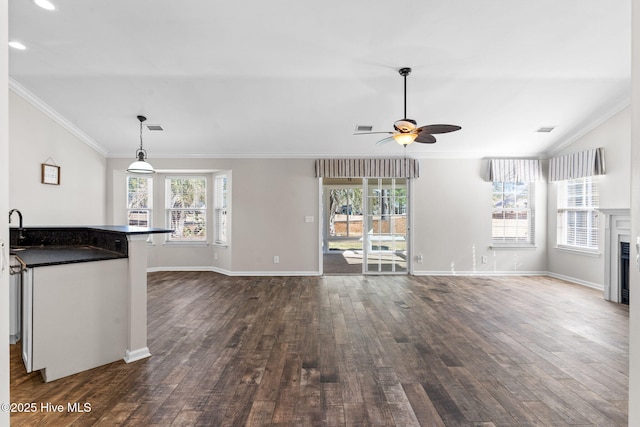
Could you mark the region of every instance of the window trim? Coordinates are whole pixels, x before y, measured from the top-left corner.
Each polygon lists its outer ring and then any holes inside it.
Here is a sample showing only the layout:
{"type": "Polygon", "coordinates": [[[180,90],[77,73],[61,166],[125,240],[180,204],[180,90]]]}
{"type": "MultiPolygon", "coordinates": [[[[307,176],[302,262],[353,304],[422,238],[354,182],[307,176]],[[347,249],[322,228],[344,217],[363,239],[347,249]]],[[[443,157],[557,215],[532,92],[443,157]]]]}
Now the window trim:
{"type": "Polygon", "coordinates": [[[213,220],[213,235],[212,237],[214,246],[225,247],[229,246],[229,235],[230,229],[229,225],[230,213],[230,204],[229,191],[230,177],[228,173],[224,172],[213,176],[213,220]],[[220,224],[218,220],[220,210],[225,210],[223,215],[225,220],[223,225],[220,224]],[[224,227],[225,231],[225,239],[221,240],[219,237],[221,233],[220,231],[220,227],[224,227]],[[223,192],[219,183],[223,178],[225,181],[225,187],[223,192]],[[219,206],[222,200],[224,205],[221,209],[219,206]]]}

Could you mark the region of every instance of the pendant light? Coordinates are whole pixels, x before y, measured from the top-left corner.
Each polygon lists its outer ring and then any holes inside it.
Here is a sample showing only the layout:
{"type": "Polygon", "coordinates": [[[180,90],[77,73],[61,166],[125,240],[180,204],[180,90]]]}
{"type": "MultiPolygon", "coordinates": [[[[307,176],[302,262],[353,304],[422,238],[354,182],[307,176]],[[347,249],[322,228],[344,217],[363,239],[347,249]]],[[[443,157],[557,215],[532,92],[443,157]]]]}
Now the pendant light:
{"type": "Polygon", "coordinates": [[[140,146],[136,152],[136,156],[137,160],[135,161],[128,167],[127,172],[138,174],[151,174],[155,173],[153,166],[146,161],[147,155],[146,150],[143,149],[143,142],[142,138],[143,122],[147,120],[145,116],[137,116],[137,118],[140,122],[140,146]]]}

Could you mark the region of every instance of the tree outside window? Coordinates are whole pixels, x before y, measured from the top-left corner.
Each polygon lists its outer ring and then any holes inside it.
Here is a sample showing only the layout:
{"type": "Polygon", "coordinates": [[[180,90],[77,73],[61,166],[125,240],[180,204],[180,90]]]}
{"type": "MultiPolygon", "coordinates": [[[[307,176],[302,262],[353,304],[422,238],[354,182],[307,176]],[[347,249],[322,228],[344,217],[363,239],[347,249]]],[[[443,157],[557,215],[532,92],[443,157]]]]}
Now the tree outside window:
{"type": "Polygon", "coordinates": [[[166,178],[167,208],[167,226],[174,231],[168,237],[168,241],[185,242],[206,242],[207,238],[207,181],[206,177],[198,176],[196,177],[170,177],[166,178]]]}

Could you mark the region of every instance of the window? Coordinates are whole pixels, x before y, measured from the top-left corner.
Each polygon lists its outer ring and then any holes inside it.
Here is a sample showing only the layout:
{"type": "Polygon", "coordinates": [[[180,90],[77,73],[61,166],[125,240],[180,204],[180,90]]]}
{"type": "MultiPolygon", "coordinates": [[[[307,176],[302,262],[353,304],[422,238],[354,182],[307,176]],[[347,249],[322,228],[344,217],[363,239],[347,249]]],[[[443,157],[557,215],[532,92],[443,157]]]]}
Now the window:
{"type": "Polygon", "coordinates": [[[492,241],[493,245],[518,246],[529,246],[534,244],[534,183],[524,182],[492,182],[492,241]]]}
{"type": "Polygon", "coordinates": [[[152,227],[151,221],[152,197],[152,178],[148,177],[131,176],[127,176],[127,224],[131,226],[152,227]]]}
{"type": "Polygon", "coordinates": [[[214,197],[215,201],[214,206],[214,226],[215,228],[214,233],[215,243],[223,245],[228,243],[228,210],[227,187],[227,175],[219,175],[215,177],[214,197]]]}
{"type": "Polygon", "coordinates": [[[557,231],[557,244],[581,249],[598,250],[598,219],[599,193],[597,176],[587,177],[559,182],[557,206],[558,210],[557,231]]]}
{"type": "Polygon", "coordinates": [[[207,177],[199,176],[191,177],[167,177],[165,181],[166,185],[167,227],[175,231],[168,235],[168,240],[174,242],[206,242],[207,236],[207,177]]]}

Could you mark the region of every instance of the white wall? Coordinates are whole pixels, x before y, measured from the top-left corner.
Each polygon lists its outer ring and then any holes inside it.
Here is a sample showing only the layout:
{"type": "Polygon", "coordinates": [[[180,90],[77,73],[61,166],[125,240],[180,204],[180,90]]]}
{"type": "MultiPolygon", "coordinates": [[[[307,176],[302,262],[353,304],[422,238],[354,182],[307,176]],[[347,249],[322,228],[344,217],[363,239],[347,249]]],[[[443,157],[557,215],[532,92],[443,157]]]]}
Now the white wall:
{"type": "Polygon", "coordinates": [[[429,274],[504,273],[526,272],[537,273],[546,271],[546,236],[545,231],[546,185],[543,181],[535,184],[536,233],[534,249],[491,249],[491,183],[484,180],[488,161],[477,159],[432,159],[420,161],[420,178],[413,180],[414,244],[414,274],[429,274]],[[416,256],[423,254],[423,263],[416,263],[416,256]],[[482,256],[486,256],[488,261],[485,265],[481,263],[482,256]]]}
{"type": "Polygon", "coordinates": [[[233,172],[233,270],[238,271],[288,271],[304,273],[319,272],[320,239],[318,230],[319,194],[318,180],[314,177],[314,159],[281,159],[261,160],[253,159],[235,162],[233,172]],[[312,216],[315,222],[309,223],[305,222],[305,216],[312,216]],[[273,256],[279,256],[280,264],[273,264],[273,256]]]}
{"type": "Polygon", "coordinates": [[[106,158],[65,129],[48,116],[11,90],[9,96],[9,176],[9,199],[10,207],[19,209],[23,214],[25,227],[40,225],[80,225],[103,224],[105,220],[106,183],[105,178],[106,158]],[[52,163],[51,158],[61,169],[61,185],[49,185],[41,183],[41,163],[52,163]]]}
{"type": "MultiPolygon", "coordinates": [[[[555,155],[561,155],[580,151],[591,148],[604,147],[604,154],[606,166],[606,175],[599,177],[600,209],[630,209],[630,164],[629,160],[630,144],[631,109],[628,107],[617,114],[555,155]]],[[[600,235],[600,254],[595,256],[561,250],[556,248],[557,206],[557,183],[549,183],[548,222],[548,270],[552,273],[561,277],[567,277],[594,287],[603,288],[605,279],[605,265],[604,242],[605,230],[604,215],[600,215],[599,219],[600,235]]]]}
{"type": "Polygon", "coordinates": [[[634,263],[635,255],[639,255],[638,247],[634,248],[635,239],[640,237],[640,166],[640,117],[640,0],[632,0],[632,68],[631,77],[632,81],[631,130],[632,137],[630,162],[631,166],[631,188],[632,248],[631,252],[630,297],[631,301],[630,306],[629,331],[630,342],[629,355],[630,366],[629,379],[629,426],[640,426],[640,420],[640,298],[640,274],[638,265],[634,263]]]}
{"type": "MultiPolygon", "coordinates": [[[[8,97],[8,5],[6,0],[0,0],[0,213],[8,212],[9,208],[9,142],[8,128],[9,124],[8,97]]],[[[0,272],[0,379],[0,403],[10,402],[9,389],[10,374],[9,369],[9,276],[7,268],[0,272]]],[[[8,221],[7,216],[3,214],[0,218],[0,240],[8,240],[8,221]]],[[[9,412],[0,411],[0,425],[9,425],[9,412]]],[[[3,252],[0,256],[4,256],[3,252]]]]}
{"type": "MultiPolygon", "coordinates": [[[[225,248],[213,246],[165,246],[159,235],[149,249],[148,268],[153,269],[209,269],[229,274],[316,274],[320,271],[319,184],[314,175],[314,159],[150,159],[156,170],[198,171],[231,170],[232,221],[230,246],[225,248]],[[274,265],[273,256],[279,256],[280,263],[274,265]],[[313,223],[305,222],[305,217],[313,217],[313,223]]],[[[463,159],[449,160],[421,160],[421,177],[413,181],[415,229],[414,255],[423,254],[424,263],[415,265],[415,274],[450,273],[452,261],[456,273],[473,273],[473,247],[476,255],[475,272],[505,273],[524,272],[541,273],[546,271],[546,185],[541,181],[536,187],[536,249],[491,250],[491,184],[483,179],[487,161],[463,159]],[[489,262],[481,264],[481,256],[487,256],[489,262]]],[[[108,203],[112,207],[107,219],[110,224],[125,224],[125,170],[132,159],[108,159],[107,166],[109,176],[108,203]]],[[[154,203],[155,227],[163,227],[163,206],[154,203]]],[[[162,191],[162,172],[156,175],[155,192],[162,191]]]]}
{"type": "MultiPolygon", "coordinates": [[[[156,191],[162,191],[164,172],[230,171],[231,183],[231,233],[229,246],[189,246],[163,245],[163,238],[159,236],[154,239],[154,246],[149,247],[148,268],[153,269],[189,268],[194,269],[210,269],[230,274],[318,274],[320,244],[318,228],[319,196],[318,180],[314,176],[314,161],[310,159],[152,159],[150,161],[161,173],[156,174],[154,186],[157,198],[163,196],[156,191]],[[304,222],[307,216],[315,217],[313,223],[304,222]],[[279,264],[273,263],[273,256],[279,256],[279,264]]],[[[112,207],[106,220],[112,224],[123,224],[126,220],[123,214],[125,209],[125,169],[133,159],[109,159],[107,163],[108,172],[108,204],[112,207]]],[[[163,206],[154,203],[155,217],[162,221],[163,206]]],[[[156,221],[152,226],[163,228],[167,225],[156,221]]]]}

